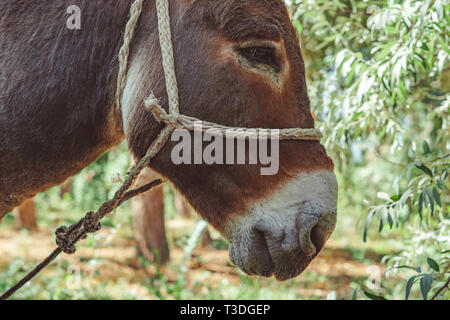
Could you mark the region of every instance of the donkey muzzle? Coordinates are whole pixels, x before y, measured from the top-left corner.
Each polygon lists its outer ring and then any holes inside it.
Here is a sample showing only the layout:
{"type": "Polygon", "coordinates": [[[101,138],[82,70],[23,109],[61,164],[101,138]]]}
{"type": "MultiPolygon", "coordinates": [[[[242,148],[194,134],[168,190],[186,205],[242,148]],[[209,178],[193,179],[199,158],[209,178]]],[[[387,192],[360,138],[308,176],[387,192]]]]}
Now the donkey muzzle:
{"type": "Polygon", "coordinates": [[[285,280],[296,277],[303,272],[322,249],[334,230],[336,225],[337,212],[336,208],[337,196],[337,185],[334,174],[326,174],[321,177],[327,177],[330,183],[321,194],[323,198],[308,200],[290,201],[290,192],[280,192],[283,196],[282,201],[272,199],[260,206],[253,212],[244,217],[235,224],[233,232],[229,251],[232,262],[248,274],[265,277],[275,276],[279,280],[285,280]],[[284,207],[279,203],[285,203],[284,207]]]}

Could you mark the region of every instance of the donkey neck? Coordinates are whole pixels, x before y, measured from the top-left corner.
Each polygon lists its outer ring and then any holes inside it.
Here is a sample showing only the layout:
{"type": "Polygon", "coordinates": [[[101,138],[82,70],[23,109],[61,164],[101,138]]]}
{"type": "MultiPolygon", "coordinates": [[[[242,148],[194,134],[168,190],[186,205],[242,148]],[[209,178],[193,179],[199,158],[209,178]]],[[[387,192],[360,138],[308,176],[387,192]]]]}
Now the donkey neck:
{"type": "Polygon", "coordinates": [[[118,68],[117,57],[132,0],[120,1],[104,0],[83,1],[78,4],[81,10],[81,29],[67,29],[67,21],[70,17],[66,9],[75,3],[71,0],[32,0],[27,2],[15,1],[0,5],[2,16],[0,23],[0,52],[5,59],[0,59],[0,164],[0,215],[35,194],[62,182],[82,169],[107,150],[121,142],[124,138],[120,118],[114,107],[114,95],[118,68]]]}

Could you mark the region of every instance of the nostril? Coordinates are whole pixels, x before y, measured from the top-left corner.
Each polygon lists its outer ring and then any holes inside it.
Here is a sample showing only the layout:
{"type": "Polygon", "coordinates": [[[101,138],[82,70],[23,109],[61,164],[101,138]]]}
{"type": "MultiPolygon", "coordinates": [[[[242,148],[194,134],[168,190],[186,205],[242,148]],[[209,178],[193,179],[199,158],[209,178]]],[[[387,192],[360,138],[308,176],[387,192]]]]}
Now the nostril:
{"type": "Polygon", "coordinates": [[[301,224],[299,232],[299,243],[304,255],[308,256],[312,256],[316,254],[317,250],[315,245],[312,241],[312,231],[318,223],[318,218],[314,216],[310,215],[305,215],[301,224]]]}
{"type": "Polygon", "coordinates": [[[304,254],[311,257],[317,255],[323,248],[326,242],[330,236],[336,224],[336,213],[325,209],[320,202],[314,201],[308,201],[303,203],[299,210],[300,212],[296,219],[296,224],[299,231],[299,236],[300,246],[304,254]]]}
{"type": "Polygon", "coordinates": [[[316,226],[312,229],[311,234],[311,241],[314,245],[316,249],[316,253],[318,253],[321,251],[325,244],[326,240],[322,232],[321,231],[319,226],[316,226]]]}

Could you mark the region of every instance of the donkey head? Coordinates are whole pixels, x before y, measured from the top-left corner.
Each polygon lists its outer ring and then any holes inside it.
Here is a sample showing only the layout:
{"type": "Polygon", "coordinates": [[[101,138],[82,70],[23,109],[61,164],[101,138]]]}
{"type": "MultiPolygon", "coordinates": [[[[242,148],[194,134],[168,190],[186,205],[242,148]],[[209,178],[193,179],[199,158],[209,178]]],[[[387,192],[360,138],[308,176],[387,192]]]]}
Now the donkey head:
{"type": "MultiPolygon", "coordinates": [[[[180,110],[182,114],[228,126],[254,128],[314,128],[314,120],[311,113],[305,80],[305,69],[297,36],[282,0],[171,0],[172,32],[180,98],[180,110]]],[[[174,164],[171,157],[175,142],[169,143],[152,162],[152,168],[171,180],[186,197],[196,210],[230,241],[230,257],[235,264],[248,274],[268,277],[275,275],[280,281],[298,276],[321,250],[335,228],[336,218],[337,186],[332,161],[318,141],[279,141],[279,169],[272,175],[261,175],[261,165],[220,165],[174,164]]],[[[151,91],[167,109],[167,97],[162,69],[154,2],[146,2],[134,42],[127,82],[122,103],[125,130],[131,150],[137,158],[141,158],[162,128],[144,106],[143,101],[151,91]]]]}

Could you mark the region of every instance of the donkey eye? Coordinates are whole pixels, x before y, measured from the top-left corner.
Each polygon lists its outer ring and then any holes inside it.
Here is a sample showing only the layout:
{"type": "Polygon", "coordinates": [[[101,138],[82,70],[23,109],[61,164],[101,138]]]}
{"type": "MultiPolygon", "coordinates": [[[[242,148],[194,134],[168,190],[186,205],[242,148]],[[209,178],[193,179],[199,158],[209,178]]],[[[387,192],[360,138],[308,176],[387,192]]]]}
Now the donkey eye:
{"type": "Polygon", "coordinates": [[[281,69],[279,60],[276,53],[276,49],[271,47],[249,47],[247,48],[238,48],[238,52],[244,57],[251,62],[255,63],[264,64],[274,68],[277,73],[281,69]]]}

